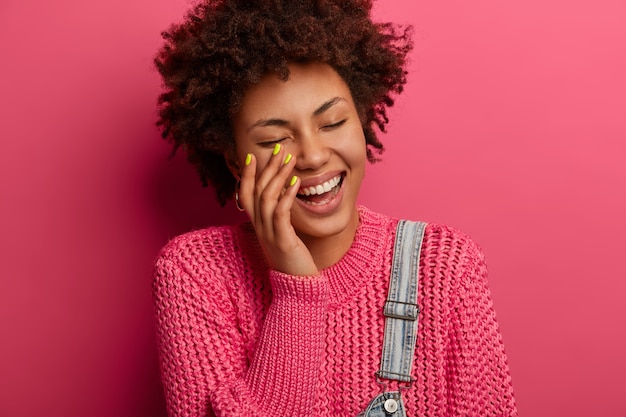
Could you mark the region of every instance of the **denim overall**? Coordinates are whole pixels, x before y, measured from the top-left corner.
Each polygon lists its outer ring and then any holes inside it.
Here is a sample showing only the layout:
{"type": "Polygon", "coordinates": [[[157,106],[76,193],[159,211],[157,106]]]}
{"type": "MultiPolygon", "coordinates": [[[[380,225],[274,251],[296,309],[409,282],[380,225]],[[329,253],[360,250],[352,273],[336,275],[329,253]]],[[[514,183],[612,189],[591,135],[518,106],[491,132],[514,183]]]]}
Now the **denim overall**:
{"type": "Polygon", "coordinates": [[[365,411],[359,413],[357,417],[407,417],[400,391],[409,389],[413,382],[411,375],[417,333],[419,308],[417,304],[418,284],[418,273],[420,258],[420,251],[426,223],[401,220],[398,224],[394,247],[391,276],[388,296],[384,307],[385,325],[383,345],[380,370],[375,373],[377,382],[383,387],[383,392],[375,397],[368,405],[365,411]],[[386,380],[398,381],[398,391],[386,392],[386,380]]]}

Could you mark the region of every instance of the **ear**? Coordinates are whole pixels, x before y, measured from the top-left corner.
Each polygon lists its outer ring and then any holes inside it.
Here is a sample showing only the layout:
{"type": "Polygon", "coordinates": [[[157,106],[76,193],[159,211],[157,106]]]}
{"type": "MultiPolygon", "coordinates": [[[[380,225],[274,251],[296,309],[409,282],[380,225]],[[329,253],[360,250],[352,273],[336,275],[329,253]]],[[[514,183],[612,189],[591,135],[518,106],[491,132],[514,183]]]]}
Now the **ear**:
{"type": "Polygon", "coordinates": [[[234,177],[237,179],[241,178],[241,166],[236,157],[235,150],[229,150],[224,153],[224,159],[228,168],[234,177]]]}

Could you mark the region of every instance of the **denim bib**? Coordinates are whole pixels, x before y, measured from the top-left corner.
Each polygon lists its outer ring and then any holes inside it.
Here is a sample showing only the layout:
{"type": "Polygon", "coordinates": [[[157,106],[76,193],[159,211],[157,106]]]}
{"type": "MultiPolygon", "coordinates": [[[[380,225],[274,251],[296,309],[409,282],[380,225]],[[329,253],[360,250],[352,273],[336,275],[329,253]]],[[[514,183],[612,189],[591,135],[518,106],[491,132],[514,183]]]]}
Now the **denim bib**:
{"type": "Polygon", "coordinates": [[[367,408],[362,412],[356,417],[407,417],[402,398],[401,392],[411,387],[413,380],[411,373],[417,336],[419,308],[417,304],[420,252],[426,223],[402,220],[398,223],[394,247],[391,275],[388,296],[384,307],[385,327],[380,369],[375,374],[377,382],[383,387],[383,392],[372,399],[367,408]],[[387,381],[398,381],[398,391],[387,392],[387,381]]]}

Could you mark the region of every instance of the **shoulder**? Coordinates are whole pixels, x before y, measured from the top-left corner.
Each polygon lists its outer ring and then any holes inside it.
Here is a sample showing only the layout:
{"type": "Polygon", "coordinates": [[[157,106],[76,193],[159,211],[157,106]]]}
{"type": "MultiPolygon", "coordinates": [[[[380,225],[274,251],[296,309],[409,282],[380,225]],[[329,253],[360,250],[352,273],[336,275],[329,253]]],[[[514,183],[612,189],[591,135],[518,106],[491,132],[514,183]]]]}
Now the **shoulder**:
{"type": "Polygon", "coordinates": [[[437,224],[430,224],[426,227],[421,254],[422,258],[421,264],[424,268],[424,279],[432,281],[433,285],[438,285],[446,288],[456,294],[462,294],[479,292],[488,294],[487,270],[483,251],[475,241],[465,233],[453,227],[437,224]]]}
{"type": "Polygon", "coordinates": [[[260,272],[252,276],[249,272],[260,268],[262,253],[257,247],[257,241],[249,238],[254,232],[250,224],[244,224],[236,226],[227,226],[211,227],[186,233],[171,239],[160,252],[154,264],[152,284],[153,299],[158,317],[163,318],[175,311],[219,311],[233,315],[236,308],[232,302],[242,297],[251,299],[264,298],[266,276],[260,272]]]}
{"type": "Polygon", "coordinates": [[[434,223],[427,223],[425,227],[420,254],[420,267],[422,271],[422,277],[433,284],[440,285],[453,289],[460,285],[465,285],[463,282],[478,275],[483,276],[486,272],[485,261],[483,251],[479,246],[470,236],[456,228],[446,225],[434,223]]]}
{"type": "Polygon", "coordinates": [[[236,239],[237,226],[214,226],[185,233],[175,237],[168,242],[161,250],[158,256],[158,260],[165,259],[174,260],[187,257],[192,254],[219,251],[223,246],[228,244],[236,239]]]}
{"type": "Polygon", "coordinates": [[[243,260],[244,245],[250,245],[250,240],[248,234],[252,233],[248,224],[233,226],[215,226],[189,232],[178,236],[170,240],[160,251],[155,262],[155,276],[157,280],[164,276],[168,276],[170,280],[183,274],[193,277],[202,277],[206,279],[210,275],[221,275],[220,271],[225,271],[243,260]]]}
{"type": "MultiPolygon", "coordinates": [[[[443,224],[423,222],[425,226],[421,252],[423,257],[440,262],[445,262],[454,267],[484,261],[483,251],[471,237],[459,229],[443,224]]],[[[380,239],[382,234],[387,234],[394,240],[398,224],[402,219],[381,214],[372,211],[360,205],[359,211],[363,228],[371,232],[366,237],[380,239]]],[[[404,219],[404,221],[415,222],[415,220],[404,219]]]]}
{"type": "Polygon", "coordinates": [[[424,237],[423,246],[426,253],[439,258],[446,257],[451,264],[461,264],[479,262],[484,262],[484,257],[482,249],[479,246],[469,235],[453,227],[445,225],[431,223],[426,226],[424,237]]]}

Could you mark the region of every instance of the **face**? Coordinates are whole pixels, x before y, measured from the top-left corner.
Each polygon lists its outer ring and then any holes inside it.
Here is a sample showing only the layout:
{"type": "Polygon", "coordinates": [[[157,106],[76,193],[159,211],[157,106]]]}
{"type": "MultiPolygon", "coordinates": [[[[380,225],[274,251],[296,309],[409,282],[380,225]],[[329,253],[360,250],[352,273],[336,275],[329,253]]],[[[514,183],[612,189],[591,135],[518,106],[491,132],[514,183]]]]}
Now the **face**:
{"type": "Polygon", "coordinates": [[[335,237],[352,239],[359,221],[356,203],[367,161],[365,139],[359,116],[348,87],[341,77],[328,65],[317,63],[289,64],[290,76],[286,82],[279,80],[275,74],[267,74],[260,82],[249,89],[244,96],[240,111],[232,118],[236,149],[235,155],[231,159],[231,169],[237,175],[248,152],[254,154],[257,160],[257,178],[268,163],[276,142],[298,159],[293,174],[301,178],[300,190],[291,210],[291,222],[298,235],[306,244],[312,240],[335,237]]]}

